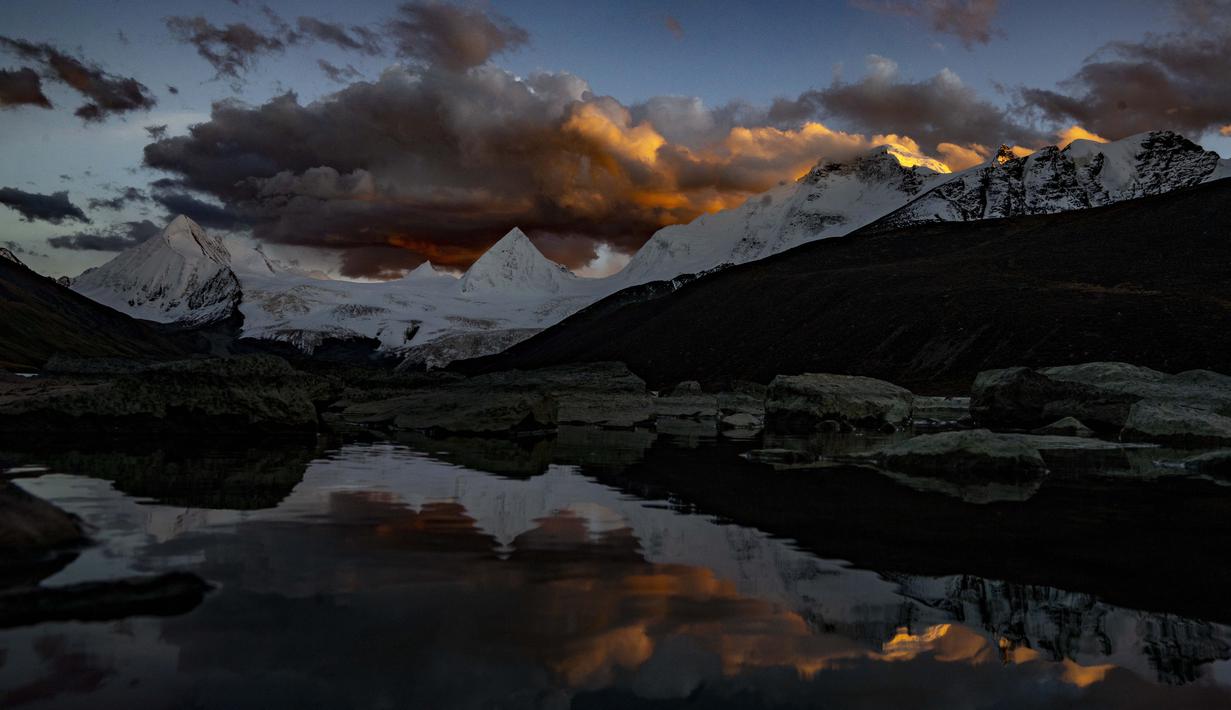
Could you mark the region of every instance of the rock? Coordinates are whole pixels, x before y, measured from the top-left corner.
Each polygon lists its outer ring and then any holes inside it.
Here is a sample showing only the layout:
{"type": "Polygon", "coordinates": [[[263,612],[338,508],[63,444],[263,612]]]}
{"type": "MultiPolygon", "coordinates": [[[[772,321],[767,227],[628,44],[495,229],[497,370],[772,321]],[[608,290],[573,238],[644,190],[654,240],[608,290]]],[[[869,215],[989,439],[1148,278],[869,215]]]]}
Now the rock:
{"type": "Polygon", "coordinates": [[[471,385],[497,387],[504,389],[538,392],[552,396],[558,403],[558,419],[559,423],[582,424],[627,428],[652,420],[654,414],[653,403],[644,381],[629,370],[623,363],[613,362],[568,365],[524,371],[507,371],[478,376],[468,381],[471,385]]]}
{"type": "Polygon", "coordinates": [[[338,414],[342,421],[357,424],[390,426],[401,429],[489,435],[494,434],[542,432],[554,428],[558,420],[558,403],[551,395],[538,392],[496,388],[467,383],[432,389],[426,389],[409,396],[354,404],[338,414]]]}
{"type": "Polygon", "coordinates": [[[751,462],[775,465],[796,465],[812,463],[816,460],[815,456],[809,452],[791,449],[779,448],[754,449],[740,455],[751,462]]]}
{"type": "Polygon", "coordinates": [[[763,425],[763,419],[752,414],[744,413],[737,413],[724,416],[721,421],[724,428],[733,429],[760,429],[763,425]]]}
{"type": "Polygon", "coordinates": [[[168,616],[186,613],[200,604],[210,586],[193,574],[179,572],[156,576],[74,584],[62,587],[30,587],[0,593],[0,629],[55,621],[106,621],[138,615],[168,616]]]}
{"type": "Polygon", "coordinates": [[[82,528],[76,517],[33,495],[10,481],[1,481],[0,486],[0,556],[27,553],[84,542],[85,537],[82,528]]]}
{"type": "Polygon", "coordinates": [[[976,429],[917,436],[893,445],[877,453],[875,457],[884,468],[903,473],[961,480],[1017,479],[1021,477],[1042,476],[1048,471],[1039,450],[1018,436],[994,433],[985,429],[976,429]]]}
{"type": "Polygon", "coordinates": [[[1088,424],[1116,430],[1121,427],[1133,403],[1141,398],[1135,395],[1100,390],[1085,383],[1053,379],[1042,373],[1022,366],[998,370],[983,371],[977,376],[972,390],[971,413],[976,422],[981,425],[1016,428],[1035,428],[1046,425],[1063,417],[1074,417],[1088,424]]]}
{"type": "Polygon", "coordinates": [[[1148,368],[1119,362],[1093,362],[1078,365],[1043,368],[1040,372],[1055,381],[1083,384],[1104,391],[1146,400],[1178,403],[1231,416],[1231,377],[1207,370],[1192,370],[1173,375],[1148,368]]]}
{"type": "Polygon", "coordinates": [[[184,360],[146,366],[137,372],[112,376],[39,378],[20,383],[0,383],[0,431],[58,431],[156,434],[161,433],[200,434],[205,432],[260,433],[317,430],[317,407],[337,394],[332,381],[295,370],[284,360],[264,354],[244,357],[184,360]]]}
{"type": "Polygon", "coordinates": [[[1093,437],[1095,433],[1090,428],[1085,426],[1081,421],[1073,417],[1064,417],[1044,427],[1034,430],[1032,434],[1080,437],[1093,437]]]}
{"type": "Polygon", "coordinates": [[[1231,443],[1231,417],[1184,404],[1169,402],[1141,401],[1132,406],[1121,436],[1126,439],[1183,445],[1195,445],[1213,443],[1231,443]]]}
{"type": "Polygon", "coordinates": [[[701,419],[716,418],[719,412],[717,396],[704,393],[699,383],[695,381],[686,381],[678,384],[670,394],[655,398],[653,404],[656,417],[675,417],[701,419]]]}
{"type": "Polygon", "coordinates": [[[767,422],[774,426],[792,428],[815,427],[817,422],[831,420],[858,427],[875,429],[885,424],[900,426],[909,422],[912,414],[913,396],[910,391],[887,382],[865,377],[828,374],[804,374],[792,376],[777,376],[767,388],[765,407],[767,422]]]}
{"type": "Polygon", "coordinates": [[[1073,417],[1095,430],[1118,430],[1124,427],[1131,408],[1139,401],[1170,403],[1231,416],[1231,377],[1205,370],[1195,370],[1172,375],[1147,368],[1119,362],[1093,362],[1084,364],[1037,369],[1011,368],[980,373],[975,382],[972,400],[972,414],[979,423],[1002,427],[1035,428],[1064,417],[1073,417]]]}

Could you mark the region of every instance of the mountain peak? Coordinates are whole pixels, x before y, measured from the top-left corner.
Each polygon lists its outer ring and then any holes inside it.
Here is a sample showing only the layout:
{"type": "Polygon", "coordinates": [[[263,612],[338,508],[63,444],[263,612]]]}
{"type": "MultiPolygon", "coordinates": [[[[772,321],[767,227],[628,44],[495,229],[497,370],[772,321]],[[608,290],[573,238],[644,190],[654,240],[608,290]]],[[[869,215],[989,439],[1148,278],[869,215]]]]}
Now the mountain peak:
{"type": "Polygon", "coordinates": [[[482,255],[465,273],[460,280],[460,291],[467,294],[488,292],[509,295],[556,293],[562,288],[563,284],[575,278],[565,267],[546,258],[519,228],[514,227],[482,255]]]}
{"type": "Polygon", "coordinates": [[[25,266],[23,262],[10,250],[0,246],[0,259],[4,259],[21,266],[25,266]]]}
{"type": "Polygon", "coordinates": [[[187,255],[199,254],[222,266],[230,266],[231,255],[221,238],[209,234],[197,222],[182,214],[175,217],[164,229],[160,238],[173,249],[187,255]]]}

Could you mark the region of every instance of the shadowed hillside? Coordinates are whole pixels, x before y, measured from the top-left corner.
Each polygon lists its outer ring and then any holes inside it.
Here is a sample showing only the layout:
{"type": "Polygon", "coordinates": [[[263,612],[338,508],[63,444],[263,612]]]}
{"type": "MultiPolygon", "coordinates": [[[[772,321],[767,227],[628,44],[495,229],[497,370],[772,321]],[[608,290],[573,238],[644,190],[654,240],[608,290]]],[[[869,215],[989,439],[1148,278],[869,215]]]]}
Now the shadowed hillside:
{"type": "Polygon", "coordinates": [[[777,374],[811,371],[864,374],[906,384],[921,392],[964,390],[979,370],[1012,365],[1052,365],[1100,360],[1122,360],[1173,372],[1200,367],[1231,373],[1231,208],[1231,179],[1170,193],[1095,209],[1040,216],[919,226],[875,234],[860,234],[808,244],[770,258],[709,275],[665,296],[612,308],[603,301],[499,355],[458,364],[458,369],[472,372],[588,361],[621,360],[655,387],[693,378],[712,383],[741,378],[765,382],[777,374]]]}
{"type": "Polygon", "coordinates": [[[23,266],[0,258],[0,367],[35,369],[42,367],[52,355],[59,353],[77,356],[151,358],[182,356],[187,350],[151,326],[95,302],[23,266]]]}

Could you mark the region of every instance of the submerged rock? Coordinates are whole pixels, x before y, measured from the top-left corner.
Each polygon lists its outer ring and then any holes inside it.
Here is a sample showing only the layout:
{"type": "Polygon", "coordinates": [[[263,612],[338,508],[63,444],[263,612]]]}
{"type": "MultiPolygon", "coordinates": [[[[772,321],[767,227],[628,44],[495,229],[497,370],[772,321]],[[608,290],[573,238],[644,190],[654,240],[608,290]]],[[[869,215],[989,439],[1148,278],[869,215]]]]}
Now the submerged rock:
{"type": "Polygon", "coordinates": [[[994,433],[984,429],[922,435],[895,444],[877,453],[875,457],[883,467],[899,472],[965,480],[975,480],[1004,478],[1013,479],[1025,476],[1041,476],[1047,472],[1047,467],[1038,449],[1019,436],[994,433]]]}
{"type": "Polygon", "coordinates": [[[1231,448],[1207,452],[1183,460],[1184,467],[1197,473],[1221,477],[1231,477],[1231,448]]]}
{"type": "Polygon", "coordinates": [[[800,450],[781,448],[767,448],[748,451],[740,455],[751,462],[775,465],[796,465],[813,463],[817,457],[809,452],[800,450]]]}
{"type": "Polygon", "coordinates": [[[768,424],[790,428],[813,427],[821,421],[833,421],[856,427],[877,429],[886,424],[897,426],[907,423],[911,417],[914,397],[910,391],[891,383],[866,377],[828,374],[803,374],[791,376],[778,376],[771,382],[766,393],[765,410],[768,424]]]}
{"type": "Polygon", "coordinates": [[[77,518],[54,505],[31,494],[12,482],[4,481],[0,483],[0,556],[18,555],[83,542],[85,538],[83,530],[77,518]]]}
{"type": "Polygon", "coordinates": [[[55,621],[105,621],[139,615],[168,616],[186,613],[200,604],[210,586],[194,574],[178,572],[157,576],[82,583],[59,587],[29,587],[0,593],[0,629],[55,621]]]}
{"type": "Polygon", "coordinates": [[[1038,428],[1032,432],[1033,434],[1078,437],[1092,437],[1096,434],[1093,430],[1086,426],[1079,420],[1073,417],[1065,417],[1046,426],[1038,428]]]}
{"type": "Polygon", "coordinates": [[[760,429],[763,425],[763,418],[752,414],[744,413],[738,413],[722,416],[721,423],[724,429],[760,429]]]}

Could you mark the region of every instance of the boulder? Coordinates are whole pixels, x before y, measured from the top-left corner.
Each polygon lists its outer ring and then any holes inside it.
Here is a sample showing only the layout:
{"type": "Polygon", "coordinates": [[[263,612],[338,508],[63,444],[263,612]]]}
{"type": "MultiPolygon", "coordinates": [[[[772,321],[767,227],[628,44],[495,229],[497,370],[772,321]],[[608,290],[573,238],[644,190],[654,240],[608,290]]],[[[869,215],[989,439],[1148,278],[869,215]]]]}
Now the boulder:
{"type": "Polygon", "coordinates": [[[1073,417],[1065,417],[1046,426],[1036,429],[1031,433],[1041,435],[1048,435],[1072,437],[1091,437],[1095,434],[1093,430],[1086,426],[1079,420],[1073,417]]]}
{"type": "Polygon", "coordinates": [[[1144,400],[1178,403],[1231,416],[1231,377],[1207,370],[1191,370],[1172,375],[1148,368],[1119,362],[1094,362],[1077,365],[1044,368],[1039,371],[1054,381],[1083,384],[1105,392],[1134,397],[1144,400]]]}
{"type": "Polygon", "coordinates": [[[877,429],[886,424],[898,426],[908,423],[912,417],[913,397],[912,392],[891,383],[866,377],[828,374],[804,374],[776,377],[768,387],[765,402],[766,422],[775,427],[796,428],[814,428],[818,422],[829,420],[856,427],[877,429]]]}
{"type": "Polygon", "coordinates": [[[337,395],[332,381],[295,370],[283,359],[265,355],[253,355],[233,358],[197,359],[147,365],[137,372],[108,376],[38,378],[18,383],[0,383],[0,431],[57,431],[158,434],[162,433],[199,434],[205,432],[251,433],[317,430],[317,406],[337,395]]]}
{"type": "Polygon", "coordinates": [[[1130,440],[1147,441],[1184,446],[1191,445],[1231,443],[1231,418],[1205,409],[1174,402],[1142,401],[1133,405],[1124,426],[1122,437],[1130,440]]]}
{"type": "Polygon", "coordinates": [[[716,418],[718,414],[718,398],[714,395],[704,393],[699,383],[694,381],[686,381],[680,383],[668,394],[654,398],[653,404],[655,417],[672,417],[701,419],[716,418]]]}
{"type": "Polygon", "coordinates": [[[29,553],[83,542],[85,538],[83,530],[77,518],[55,506],[31,494],[10,481],[1,481],[0,486],[0,556],[29,553]]]}
{"type": "Polygon", "coordinates": [[[980,425],[1011,428],[1038,428],[1065,417],[1074,417],[1090,425],[1108,429],[1121,428],[1133,403],[1141,399],[1138,395],[1102,390],[1087,383],[1054,379],[1040,372],[1023,367],[980,372],[974,381],[970,409],[972,417],[980,425]]]}
{"type": "Polygon", "coordinates": [[[1047,468],[1039,450],[1018,436],[994,433],[985,429],[975,429],[917,436],[895,444],[874,455],[881,467],[898,472],[959,480],[973,480],[1016,479],[1024,477],[1045,475],[1047,468]]]}

